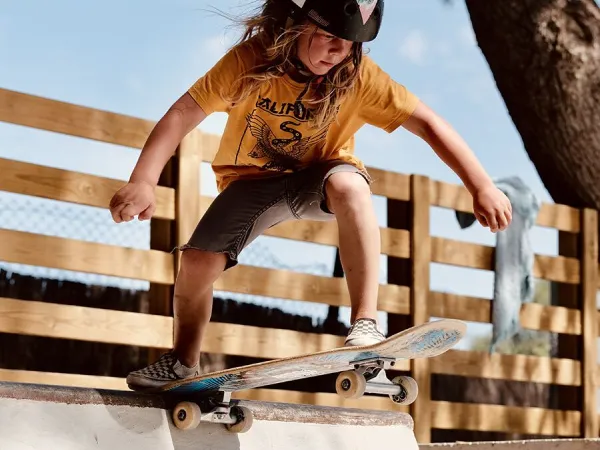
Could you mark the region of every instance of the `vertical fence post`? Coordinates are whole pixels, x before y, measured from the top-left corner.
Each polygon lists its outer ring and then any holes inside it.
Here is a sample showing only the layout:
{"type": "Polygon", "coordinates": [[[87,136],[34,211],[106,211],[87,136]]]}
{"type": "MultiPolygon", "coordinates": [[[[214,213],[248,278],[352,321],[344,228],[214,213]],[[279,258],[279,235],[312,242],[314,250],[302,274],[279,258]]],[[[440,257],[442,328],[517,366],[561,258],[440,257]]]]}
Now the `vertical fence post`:
{"type": "Polygon", "coordinates": [[[583,396],[581,433],[584,438],[598,437],[597,387],[596,382],[597,366],[598,313],[596,305],[596,298],[598,287],[598,211],[584,208],[581,212],[580,267],[581,278],[582,332],[583,349],[582,354],[582,382],[583,396]]]}
{"type": "MultiPolygon", "coordinates": [[[[411,228],[410,232],[411,246],[411,317],[413,326],[425,323],[430,320],[429,306],[430,276],[431,246],[430,229],[430,181],[428,177],[411,175],[411,228]]],[[[410,408],[415,424],[415,435],[419,444],[431,443],[432,414],[431,403],[431,374],[429,358],[419,358],[411,361],[411,372],[419,387],[419,396],[410,408]]]]}
{"type": "MultiPolygon", "coordinates": [[[[152,218],[150,222],[150,249],[166,252],[170,252],[176,244],[176,220],[160,219],[152,218]]],[[[168,316],[172,316],[172,302],[174,286],[165,284],[151,283],[148,294],[148,313],[152,315],[168,316]]],[[[178,177],[178,167],[175,156],[168,161],[160,176],[158,184],[160,186],[176,189],[178,177]]],[[[152,348],[146,350],[146,356],[149,362],[153,362],[158,359],[163,350],[152,348]]],[[[175,268],[175,255],[173,258],[175,268]]]]}
{"type": "MultiPolygon", "coordinates": [[[[552,354],[553,358],[581,361],[583,360],[583,335],[557,334],[556,339],[556,346],[552,354]]],[[[552,305],[566,308],[579,310],[583,314],[580,291],[582,286],[578,284],[552,282],[554,289],[552,305]]],[[[575,232],[558,231],[558,254],[563,257],[576,258],[582,262],[581,248],[582,234],[581,213],[579,229],[575,232]]],[[[578,403],[583,405],[583,389],[578,390],[575,398],[569,395],[561,395],[564,389],[560,386],[555,386],[549,407],[565,411],[574,409],[578,403]]]]}
{"type": "MultiPolygon", "coordinates": [[[[410,205],[409,201],[387,198],[387,227],[393,229],[410,230],[410,205]]],[[[402,286],[410,286],[410,259],[401,258],[393,256],[387,256],[387,283],[402,286]]],[[[388,337],[411,327],[411,319],[410,315],[406,315],[387,313],[388,329],[388,337]]]]}
{"type": "MultiPolygon", "coordinates": [[[[178,177],[176,189],[176,239],[178,247],[184,244],[189,240],[195,228],[201,215],[200,174],[202,158],[201,132],[197,130],[192,130],[182,141],[178,150],[178,177]]],[[[176,275],[178,271],[180,255],[178,254],[176,260],[176,275]]]]}

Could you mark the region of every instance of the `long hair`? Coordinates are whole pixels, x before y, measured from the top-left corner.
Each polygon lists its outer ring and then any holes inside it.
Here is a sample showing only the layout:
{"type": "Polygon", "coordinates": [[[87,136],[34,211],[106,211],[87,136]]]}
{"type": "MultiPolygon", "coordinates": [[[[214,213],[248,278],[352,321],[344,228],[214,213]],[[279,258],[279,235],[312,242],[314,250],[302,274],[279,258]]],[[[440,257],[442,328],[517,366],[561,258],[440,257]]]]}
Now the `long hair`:
{"type": "MultiPolygon", "coordinates": [[[[306,22],[287,26],[288,10],[285,4],[287,0],[264,0],[263,4],[256,13],[244,18],[232,19],[240,24],[245,30],[236,45],[236,47],[252,39],[257,40],[262,54],[257,58],[260,62],[236,80],[232,87],[231,93],[226,100],[234,104],[244,99],[257,89],[263,83],[281,77],[295,68],[293,60],[296,55],[297,41],[308,25],[306,22]]],[[[361,43],[353,43],[352,48],[347,57],[328,72],[311,92],[304,97],[303,101],[311,112],[310,118],[314,127],[321,127],[333,121],[341,104],[358,79],[363,52],[361,43]]],[[[308,45],[312,44],[312,35],[308,45]]]]}

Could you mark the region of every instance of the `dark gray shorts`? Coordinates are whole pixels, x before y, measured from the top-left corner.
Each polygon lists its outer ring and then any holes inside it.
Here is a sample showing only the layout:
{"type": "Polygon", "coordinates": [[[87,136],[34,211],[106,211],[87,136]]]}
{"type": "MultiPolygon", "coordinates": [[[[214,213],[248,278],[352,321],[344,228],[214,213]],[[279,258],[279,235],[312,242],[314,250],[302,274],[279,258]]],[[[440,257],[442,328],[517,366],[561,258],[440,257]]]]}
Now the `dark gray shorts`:
{"type": "Polygon", "coordinates": [[[287,220],[304,219],[324,221],[331,220],[335,217],[326,207],[325,184],[329,176],[339,171],[359,173],[370,184],[370,176],[352,165],[341,161],[334,161],[310,167],[295,173],[279,175],[262,179],[238,180],[231,183],[217,196],[199,222],[188,243],[179,248],[183,250],[192,248],[217,253],[226,253],[228,257],[226,269],[235,266],[240,252],[267,229],[287,220]]]}

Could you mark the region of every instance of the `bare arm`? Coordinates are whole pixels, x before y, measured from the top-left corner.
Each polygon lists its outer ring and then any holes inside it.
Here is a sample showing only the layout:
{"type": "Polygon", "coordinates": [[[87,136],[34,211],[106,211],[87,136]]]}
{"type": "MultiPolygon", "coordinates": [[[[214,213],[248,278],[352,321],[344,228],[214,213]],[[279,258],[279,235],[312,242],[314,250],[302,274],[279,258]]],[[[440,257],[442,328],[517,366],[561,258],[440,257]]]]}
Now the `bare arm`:
{"type": "Polygon", "coordinates": [[[495,185],[467,144],[453,128],[437,114],[424,104],[420,102],[413,114],[403,125],[409,131],[422,138],[451,169],[458,175],[473,198],[473,205],[474,213],[478,221],[493,232],[505,230],[512,220],[512,207],[508,198],[495,185]]]}
{"type": "Polygon", "coordinates": [[[407,130],[421,138],[430,145],[436,153],[460,178],[471,194],[480,189],[487,187],[493,183],[467,144],[451,126],[421,101],[413,114],[403,125],[407,130]]]}
{"type": "Polygon", "coordinates": [[[167,162],[172,156],[182,139],[207,117],[206,115],[187,91],[175,102],[158,122],[150,134],[143,148],[129,181],[134,182],[144,181],[155,187],[158,183],[159,177],[167,162]]]}

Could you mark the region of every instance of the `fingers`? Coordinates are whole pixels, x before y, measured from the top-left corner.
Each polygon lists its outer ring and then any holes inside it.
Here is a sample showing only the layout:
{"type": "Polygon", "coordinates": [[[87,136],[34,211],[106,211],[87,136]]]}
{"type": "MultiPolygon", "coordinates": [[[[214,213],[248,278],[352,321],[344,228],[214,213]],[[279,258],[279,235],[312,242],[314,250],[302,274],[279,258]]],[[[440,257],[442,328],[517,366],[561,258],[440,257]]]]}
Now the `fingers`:
{"type": "Polygon", "coordinates": [[[119,204],[114,207],[110,209],[113,220],[117,223],[128,222],[132,220],[138,213],[139,208],[134,203],[128,202],[123,203],[119,204]]]}
{"type": "Polygon", "coordinates": [[[485,216],[477,211],[474,211],[474,214],[476,218],[481,225],[485,227],[488,227],[488,222],[485,216]]]}
{"type": "Polygon", "coordinates": [[[127,203],[120,203],[122,204],[118,204],[115,206],[111,206],[110,211],[113,219],[116,223],[120,223],[123,221],[121,217],[121,213],[123,209],[127,206],[127,203]]]}
{"type": "Polygon", "coordinates": [[[494,212],[482,214],[480,213],[475,213],[476,216],[480,223],[485,227],[489,227],[491,232],[495,233],[497,232],[506,230],[512,221],[512,213],[509,211],[499,211],[501,212],[492,211],[494,212]]]}
{"type": "Polygon", "coordinates": [[[494,233],[505,230],[509,225],[512,219],[512,215],[509,213],[492,211],[483,213],[477,212],[474,213],[477,219],[482,226],[487,227],[494,233]]]}
{"type": "Polygon", "coordinates": [[[137,214],[139,210],[133,203],[126,203],[124,208],[121,211],[120,216],[123,221],[128,222],[132,220],[137,214]]]}
{"type": "Polygon", "coordinates": [[[113,219],[116,223],[129,222],[138,216],[139,220],[147,220],[151,218],[155,211],[155,202],[154,193],[151,185],[144,183],[129,183],[119,190],[111,199],[109,206],[110,211],[113,219]]]}
{"type": "Polygon", "coordinates": [[[496,233],[500,231],[504,231],[509,226],[512,221],[512,205],[508,197],[499,190],[492,190],[474,196],[473,208],[476,216],[481,225],[489,228],[492,233],[496,233]]]}
{"type": "Polygon", "coordinates": [[[489,225],[490,231],[495,234],[498,230],[498,221],[496,216],[495,213],[491,213],[487,219],[487,221],[489,225]]]}
{"type": "Polygon", "coordinates": [[[501,230],[505,230],[509,226],[512,221],[512,214],[509,209],[502,214],[501,215],[503,222],[501,226],[501,230]]]}
{"type": "Polygon", "coordinates": [[[510,201],[508,201],[505,208],[497,213],[499,231],[505,230],[509,226],[512,221],[512,205],[510,201]]]}
{"type": "Polygon", "coordinates": [[[502,231],[506,229],[508,227],[509,221],[505,212],[500,212],[498,215],[498,231],[502,231]]]}
{"type": "Polygon", "coordinates": [[[154,203],[152,203],[143,211],[138,215],[138,220],[142,221],[151,219],[154,213],[156,208],[154,203]]]}

